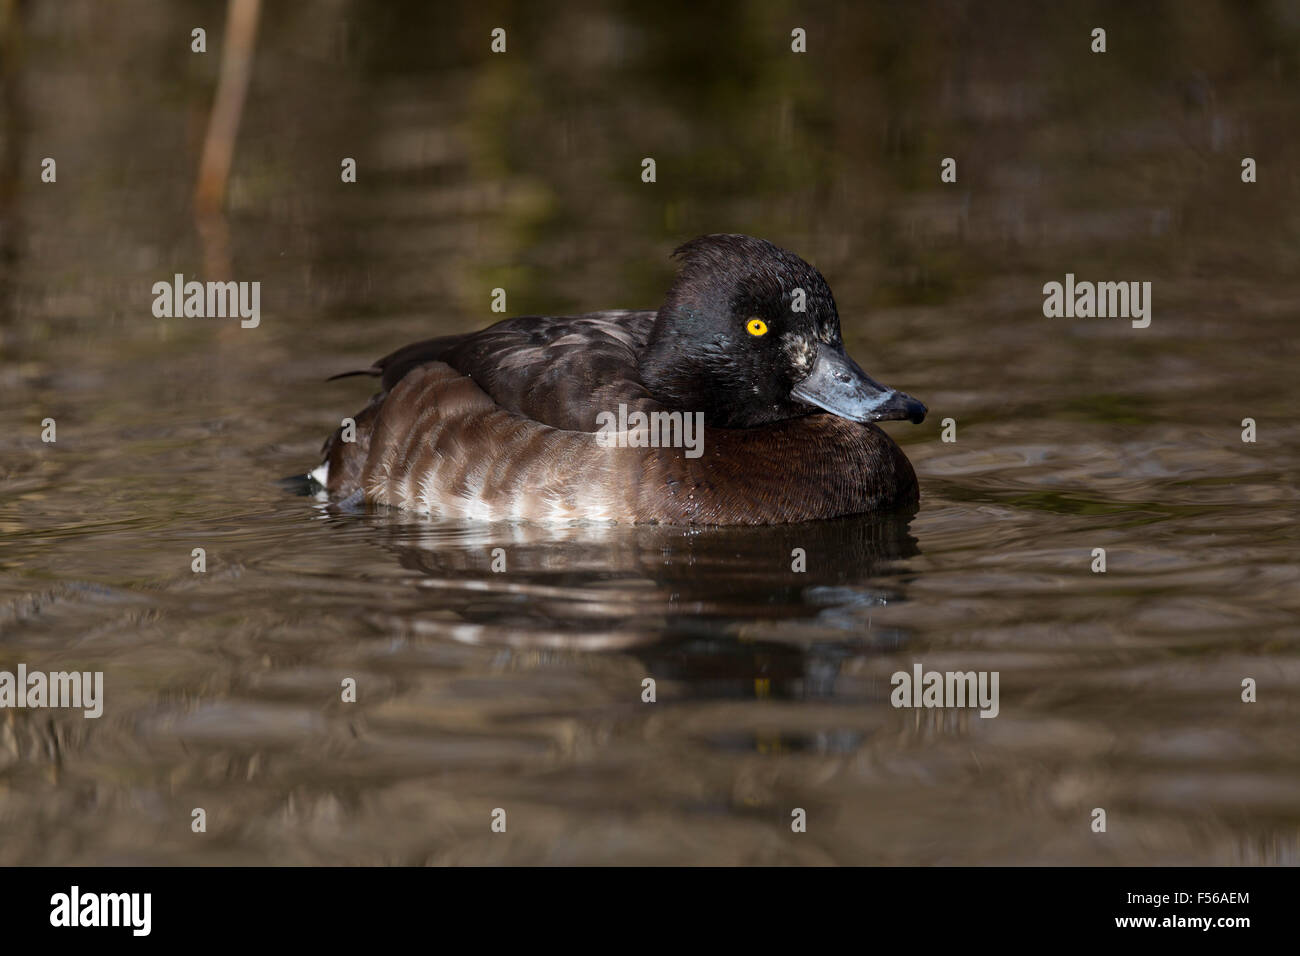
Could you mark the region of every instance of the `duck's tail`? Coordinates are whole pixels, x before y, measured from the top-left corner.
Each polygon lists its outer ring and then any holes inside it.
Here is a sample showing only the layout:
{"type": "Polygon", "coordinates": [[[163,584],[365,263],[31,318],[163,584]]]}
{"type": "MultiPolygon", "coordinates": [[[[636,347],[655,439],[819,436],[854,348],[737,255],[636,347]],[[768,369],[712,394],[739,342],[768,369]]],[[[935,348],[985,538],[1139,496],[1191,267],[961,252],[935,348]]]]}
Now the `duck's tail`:
{"type": "Polygon", "coordinates": [[[370,443],[376,417],[387,393],[382,392],[375,395],[363,410],[343,420],[323,445],[320,464],[305,476],[332,496],[351,493],[359,488],[360,476],[369,453],[370,443]]]}
{"type": "Polygon", "coordinates": [[[285,484],[306,494],[315,494],[322,490],[332,495],[351,494],[359,488],[360,475],[367,458],[375,417],[389,390],[411,369],[441,356],[448,348],[461,340],[464,336],[446,336],[413,343],[387,356],[367,368],[342,372],[329,377],[330,381],[356,376],[381,377],[381,389],[364,409],[349,419],[344,419],[322,446],[321,464],[307,474],[283,479],[285,484]]]}

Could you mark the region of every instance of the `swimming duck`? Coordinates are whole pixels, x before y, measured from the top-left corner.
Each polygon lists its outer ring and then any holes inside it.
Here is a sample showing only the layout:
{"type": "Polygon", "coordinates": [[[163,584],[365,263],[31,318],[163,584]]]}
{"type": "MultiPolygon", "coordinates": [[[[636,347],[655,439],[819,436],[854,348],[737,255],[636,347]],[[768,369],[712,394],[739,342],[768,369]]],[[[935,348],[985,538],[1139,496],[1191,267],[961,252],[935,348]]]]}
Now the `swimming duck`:
{"type": "Polygon", "coordinates": [[[462,519],[554,521],[583,520],[690,525],[763,525],[815,520],[916,505],[919,491],[913,469],[898,445],[874,423],[893,419],[921,423],[927,410],[917,399],[874,382],[844,350],[836,305],[825,279],[811,264],[767,241],[740,235],[706,235],[676,249],[680,270],[658,311],[608,311],[568,317],[533,316],[508,319],[477,332],[429,339],[403,347],[356,373],[377,376],[381,389],[354,419],[354,436],[341,427],[324,443],[322,464],[310,475],[332,497],[462,519]]]}

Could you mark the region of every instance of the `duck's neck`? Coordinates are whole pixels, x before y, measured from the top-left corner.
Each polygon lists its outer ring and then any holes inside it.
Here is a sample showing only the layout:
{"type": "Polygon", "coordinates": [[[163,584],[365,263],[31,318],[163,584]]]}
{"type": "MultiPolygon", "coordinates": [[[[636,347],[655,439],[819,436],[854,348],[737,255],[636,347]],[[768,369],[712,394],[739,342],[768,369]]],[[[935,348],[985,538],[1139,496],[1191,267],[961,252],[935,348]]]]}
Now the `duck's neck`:
{"type": "Polygon", "coordinates": [[[662,309],[641,352],[638,361],[640,377],[654,399],[669,410],[680,411],[704,411],[708,421],[712,409],[705,369],[698,349],[692,348],[681,333],[681,323],[669,321],[662,309]]]}

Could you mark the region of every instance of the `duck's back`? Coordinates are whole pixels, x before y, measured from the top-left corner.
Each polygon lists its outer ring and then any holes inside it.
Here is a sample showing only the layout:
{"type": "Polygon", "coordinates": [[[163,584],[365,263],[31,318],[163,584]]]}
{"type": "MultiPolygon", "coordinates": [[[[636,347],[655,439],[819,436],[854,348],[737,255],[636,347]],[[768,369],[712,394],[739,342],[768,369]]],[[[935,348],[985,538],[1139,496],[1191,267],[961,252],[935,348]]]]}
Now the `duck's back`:
{"type": "Polygon", "coordinates": [[[568,317],[527,316],[505,320],[479,332],[422,341],[405,347],[380,360],[369,372],[382,376],[382,389],[387,392],[413,368],[438,360],[473,380],[501,407],[553,428],[580,431],[595,431],[599,412],[624,404],[648,410],[661,408],[649,395],[638,373],[638,356],[649,335],[656,315],[655,311],[608,311],[568,317]]]}

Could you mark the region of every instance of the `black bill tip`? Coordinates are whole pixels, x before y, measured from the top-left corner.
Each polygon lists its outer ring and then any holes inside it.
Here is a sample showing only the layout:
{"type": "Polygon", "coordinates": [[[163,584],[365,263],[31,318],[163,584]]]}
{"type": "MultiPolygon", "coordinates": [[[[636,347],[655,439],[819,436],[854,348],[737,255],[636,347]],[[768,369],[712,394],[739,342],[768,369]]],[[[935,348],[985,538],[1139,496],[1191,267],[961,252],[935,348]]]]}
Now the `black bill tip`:
{"type": "Polygon", "coordinates": [[[824,344],[819,347],[816,361],[810,374],[791,390],[791,396],[797,400],[847,419],[860,422],[903,420],[919,425],[927,414],[926,406],[913,397],[882,385],[872,379],[844,352],[824,344]]]}

